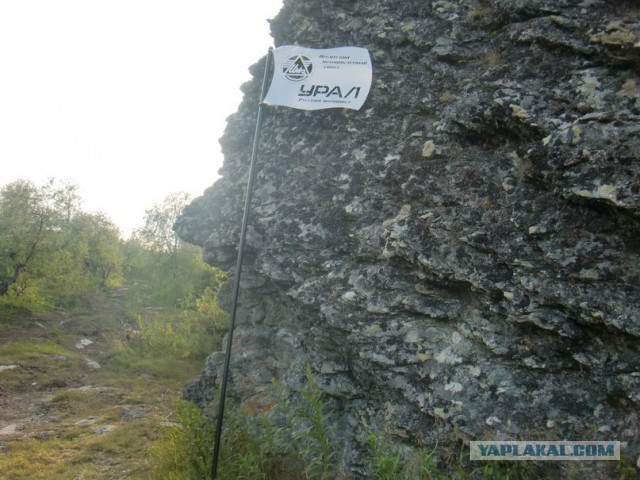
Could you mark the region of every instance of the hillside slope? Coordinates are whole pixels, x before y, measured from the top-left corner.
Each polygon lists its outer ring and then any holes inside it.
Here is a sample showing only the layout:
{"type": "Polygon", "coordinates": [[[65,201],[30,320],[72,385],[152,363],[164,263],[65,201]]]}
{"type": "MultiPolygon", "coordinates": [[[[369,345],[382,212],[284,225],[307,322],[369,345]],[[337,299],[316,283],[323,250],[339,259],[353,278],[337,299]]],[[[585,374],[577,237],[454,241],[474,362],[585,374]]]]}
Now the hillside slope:
{"type": "Polygon", "coordinates": [[[13,480],[122,479],[155,479],[154,469],[159,460],[151,454],[164,442],[163,430],[168,426],[183,383],[196,372],[196,362],[162,356],[154,357],[140,355],[127,346],[127,333],[131,333],[133,324],[125,311],[127,293],[125,288],[93,295],[85,308],[31,316],[22,312],[0,314],[0,478],[13,480]]]}

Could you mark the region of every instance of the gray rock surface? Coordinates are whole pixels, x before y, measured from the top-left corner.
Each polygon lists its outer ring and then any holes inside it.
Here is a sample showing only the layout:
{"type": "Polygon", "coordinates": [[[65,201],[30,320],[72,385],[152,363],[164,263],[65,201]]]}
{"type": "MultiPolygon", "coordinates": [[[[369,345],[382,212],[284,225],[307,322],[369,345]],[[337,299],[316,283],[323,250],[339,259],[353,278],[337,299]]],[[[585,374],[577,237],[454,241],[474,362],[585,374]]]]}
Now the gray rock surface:
{"type": "MultiPolygon", "coordinates": [[[[640,7],[636,1],[561,0],[425,1],[353,0],[289,0],[271,25],[276,45],[297,44],[313,47],[357,45],[369,48],[375,66],[371,94],[362,111],[329,110],[309,113],[275,106],[266,110],[232,364],[232,393],[242,400],[268,387],[273,378],[293,387],[303,381],[305,365],[311,364],[323,389],[334,399],[345,428],[345,463],[358,468],[357,445],[367,429],[382,430],[408,445],[430,444],[453,435],[468,439],[602,439],[623,441],[635,460],[640,450],[640,7]]],[[[235,260],[263,62],[253,66],[254,80],[243,86],[245,98],[220,141],[226,158],[219,180],[187,208],[175,226],[184,240],[203,246],[208,263],[230,269],[235,260]]],[[[199,380],[186,387],[186,396],[203,404],[212,401],[220,374],[223,353],[212,353],[199,380]]]]}

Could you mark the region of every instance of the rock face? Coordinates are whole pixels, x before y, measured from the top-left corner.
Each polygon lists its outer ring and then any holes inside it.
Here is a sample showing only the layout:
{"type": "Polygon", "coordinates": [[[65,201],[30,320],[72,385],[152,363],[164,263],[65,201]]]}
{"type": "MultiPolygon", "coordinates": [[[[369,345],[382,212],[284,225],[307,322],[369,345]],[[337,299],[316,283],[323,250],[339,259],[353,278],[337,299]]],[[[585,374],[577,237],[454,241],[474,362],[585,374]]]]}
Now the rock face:
{"type": "MultiPolygon", "coordinates": [[[[366,429],[383,430],[400,442],[418,446],[455,435],[468,439],[602,439],[623,441],[635,460],[640,450],[640,7],[635,0],[495,0],[489,1],[289,0],[271,25],[276,45],[295,44],[321,48],[352,44],[369,48],[375,67],[370,97],[361,111],[329,110],[309,113],[275,106],[266,109],[232,365],[232,392],[242,400],[268,388],[272,378],[292,386],[302,381],[305,367],[311,364],[323,389],[334,398],[344,426],[345,463],[358,468],[357,445],[366,429]]],[[[254,66],[255,79],[243,86],[245,97],[221,141],[225,155],[222,178],[185,210],[175,227],[184,240],[203,246],[207,262],[226,269],[234,265],[263,65],[254,66]]],[[[199,380],[187,389],[187,396],[201,403],[211,402],[219,379],[222,353],[212,353],[199,380]]]]}

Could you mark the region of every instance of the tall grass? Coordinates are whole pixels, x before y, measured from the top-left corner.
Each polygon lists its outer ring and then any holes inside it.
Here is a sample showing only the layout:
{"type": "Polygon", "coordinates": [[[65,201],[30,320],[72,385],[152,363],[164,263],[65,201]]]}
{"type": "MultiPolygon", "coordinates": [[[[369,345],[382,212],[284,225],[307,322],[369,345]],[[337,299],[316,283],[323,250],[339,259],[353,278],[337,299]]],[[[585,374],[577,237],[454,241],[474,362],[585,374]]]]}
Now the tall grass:
{"type": "MultiPolygon", "coordinates": [[[[281,386],[274,384],[268,405],[274,405],[265,412],[262,408],[248,410],[228,402],[218,474],[218,480],[333,480],[354,478],[345,467],[340,467],[338,459],[339,446],[336,429],[337,422],[311,371],[307,370],[306,383],[297,390],[287,391],[281,386]]],[[[459,439],[451,439],[447,445],[417,448],[403,447],[381,432],[369,432],[364,443],[367,478],[382,480],[529,480],[541,478],[582,478],[585,471],[569,466],[560,470],[559,465],[544,465],[545,462],[468,462],[468,446],[459,439]]],[[[208,479],[211,467],[214,419],[212,414],[186,402],[181,402],[174,411],[171,424],[166,427],[163,440],[155,451],[157,467],[150,475],[149,479],[187,480],[208,479]]],[[[619,479],[634,479],[635,469],[622,461],[618,467],[619,479]]]]}
{"type": "Polygon", "coordinates": [[[129,288],[126,312],[132,324],[128,335],[129,345],[142,357],[164,357],[184,359],[204,359],[210,352],[220,348],[223,335],[228,329],[228,314],[218,307],[218,292],[210,287],[205,288],[194,300],[190,298],[183,300],[180,309],[170,305],[152,308],[146,307],[145,298],[148,298],[145,288],[139,284],[129,288]]]}
{"type": "MultiPolygon", "coordinates": [[[[334,424],[327,405],[311,373],[307,371],[306,384],[295,392],[287,392],[275,386],[270,410],[257,412],[244,409],[232,404],[226,409],[218,476],[219,480],[327,480],[336,478],[337,472],[336,455],[338,446],[334,436],[334,424]]],[[[213,447],[213,415],[185,402],[176,407],[172,424],[166,427],[165,440],[156,453],[159,468],[152,474],[159,478],[182,480],[208,478],[213,447]]]]}

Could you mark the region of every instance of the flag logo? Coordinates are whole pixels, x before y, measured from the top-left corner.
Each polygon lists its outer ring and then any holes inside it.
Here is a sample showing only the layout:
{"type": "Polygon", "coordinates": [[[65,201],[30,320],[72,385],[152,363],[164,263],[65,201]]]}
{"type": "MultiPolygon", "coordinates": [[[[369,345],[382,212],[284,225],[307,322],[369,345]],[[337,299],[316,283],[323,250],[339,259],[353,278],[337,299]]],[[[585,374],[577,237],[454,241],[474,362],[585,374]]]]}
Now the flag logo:
{"type": "Polygon", "coordinates": [[[370,91],[372,80],[372,64],[370,54],[366,48],[351,46],[322,49],[316,49],[289,45],[279,47],[273,51],[274,70],[271,83],[263,102],[267,105],[277,105],[306,110],[315,110],[329,108],[344,108],[357,110],[362,107],[370,91]]]}
{"type": "Polygon", "coordinates": [[[313,69],[313,64],[310,58],[304,55],[299,54],[289,58],[282,64],[282,70],[284,75],[288,80],[296,82],[301,81],[309,77],[313,69]]]}

